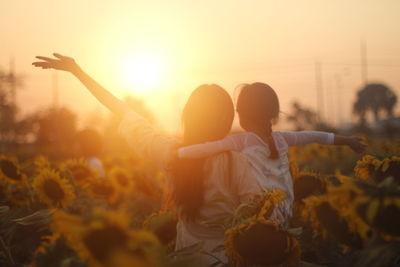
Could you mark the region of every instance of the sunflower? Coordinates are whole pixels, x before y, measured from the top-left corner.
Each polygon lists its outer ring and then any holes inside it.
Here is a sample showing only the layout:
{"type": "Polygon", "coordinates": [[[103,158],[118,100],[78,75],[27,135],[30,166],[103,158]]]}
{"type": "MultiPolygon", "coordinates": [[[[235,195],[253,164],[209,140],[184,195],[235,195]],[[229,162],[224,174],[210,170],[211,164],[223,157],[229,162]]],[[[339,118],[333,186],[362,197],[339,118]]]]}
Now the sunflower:
{"type": "Polygon", "coordinates": [[[20,206],[18,207],[29,206],[32,202],[33,198],[32,191],[26,186],[18,184],[19,185],[7,186],[7,189],[3,193],[8,203],[9,203],[14,206],[20,206]]]}
{"type": "Polygon", "coordinates": [[[362,194],[362,190],[357,185],[354,179],[348,176],[338,174],[334,177],[338,180],[339,185],[328,184],[327,189],[327,196],[330,203],[332,205],[337,209],[349,209],[353,204],[353,202],[358,195],[362,194]]]}
{"type": "Polygon", "coordinates": [[[115,203],[117,201],[119,196],[118,191],[115,185],[109,180],[104,179],[100,178],[98,178],[91,181],[91,182],[86,188],[87,191],[91,197],[104,200],[111,204],[115,203]]]}
{"type": "Polygon", "coordinates": [[[362,248],[362,240],[359,234],[355,232],[350,228],[346,218],[342,217],[340,213],[332,206],[328,200],[327,196],[310,196],[304,200],[305,207],[302,211],[302,216],[304,221],[310,221],[313,227],[315,233],[320,234],[327,240],[328,236],[334,239],[341,244],[347,246],[357,248],[362,248]]]}
{"type": "Polygon", "coordinates": [[[293,237],[279,225],[271,221],[263,219],[256,219],[252,218],[241,224],[229,229],[225,233],[225,251],[231,264],[235,266],[262,265],[276,265],[283,264],[294,265],[298,263],[300,259],[300,247],[298,241],[293,237]]]}
{"type": "Polygon", "coordinates": [[[357,161],[356,165],[354,169],[356,176],[362,179],[368,179],[372,177],[377,169],[381,166],[382,162],[382,161],[371,155],[365,155],[361,160],[357,161]]]}
{"type": "Polygon", "coordinates": [[[258,214],[257,215],[258,218],[269,219],[275,210],[275,209],[278,205],[284,201],[285,197],[285,193],[281,190],[277,190],[265,193],[262,206],[258,214]]]}
{"type": "Polygon", "coordinates": [[[82,259],[87,260],[90,266],[130,266],[126,264],[140,263],[144,264],[138,266],[157,266],[158,256],[160,245],[156,237],[149,232],[143,231],[135,231],[130,228],[130,220],[126,213],[121,211],[105,212],[100,210],[96,210],[89,220],[84,220],[80,217],[62,212],[56,213],[54,217],[54,230],[66,236],[71,248],[75,249],[82,259]],[[121,259],[124,259],[124,265],[119,265],[121,259]]]}
{"type": "Polygon", "coordinates": [[[286,194],[281,190],[275,190],[273,191],[267,192],[253,196],[250,200],[243,203],[236,208],[234,217],[233,224],[236,224],[251,218],[267,219],[276,221],[278,223],[282,223],[283,214],[279,214],[279,205],[284,205],[283,201],[286,194]]]}
{"type": "Polygon", "coordinates": [[[365,242],[369,241],[372,233],[371,227],[366,224],[357,214],[354,209],[356,201],[359,201],[360,197],[364,194],[362,189],[357,182],[358,181],[350,177],[339,175],[338,178],[341,183],[339,186],[334,186],[332,185],[328,186],[328,190],[327,199],[330,205],[339,213],[341,217],[347,220],[349,229],[353,232],[357,232],[363,240],[365,242]]]}
{"type": "Polygon", "coordinates": [[[91,181],[98,178],[99,176],[98,172],[90,167],[87,162],[86,160],[81,158],[82,159],[75,159],[69,160],[65,162],[61,165],[61,170],[70,174],[74,183],[83,187],[87,186],[91,181]]]}
{"type": "Polygon", "coordinates": [[[41,254],[45,254],[50,246],[52,246],[60,239],[61,235],[58,233],[54,233],[50,235],[40,236],[41,242],[39,246],[36,250],[34,254],[37,256],[41,254]]]}
{"type": "Polygon", "coordinates": [[[38,168],[48,168],[51,166],[51,162],[50,164],[49,160],[47,160],[49,159],[42,155],[38,155],[40,156],[36,156],[33,161],[34,165],[38,168]]]}
{"type": "Polygon", "coordinates": [[[326,180],[317,175],[317,174],[309,172],[302,172],[304,173],[299,173],[299,174],[293,185],[294,195],[294,200],[299,203],[301,203],[307,196],[322,194],[326,192],[327,183],[326,180]]]}
{"type": "Polygon", "coordinates": [[[378,182],[382,181],[386,178],[389,177],[393,177],[393,181],[398,185],[400,185],[400,157],[398,157],[394,156],[390,158],[386,158],[382,161],[381,168],[378,170],[377,177],[378,182]]]}
{"type": "Polygon", "coordinates": [[[68,183],[66,179],[61,178],[59,173],[54,170],[45,168],[41,170],[37,177],[35,177],[32,185],[38,194],[41,200],[45,203],[51,206],[58,207],[66,207],[72,204],[75,198],[75,194],[72,185],[68,183]]]}
{"type": "Polygon", "coordinates": [[[400,223],[400,197],[387,197],[389,198],[384,198],[383,202],[383,206],[378,211],[373,221],[372,220],[372,225],[375,229],[381,233],[383,238],[388,241],[400,241],[400,231],[399,227],[400,223]]]}
{"type": "Polygon", "coordinates": [[[13,184],[17,184],[22,182],[25,180],[26,176],[22,174],[19,167],[18,162],[16,158],[8,157],[4,155],[0,155],[0,177],[8,182],[13,184]]]}
{"type": "Polygon", "coordinates": [[[393,189],[393,185],[386,188],[368,184],[362,186],[366,187],[361,195],[357,198],[353,206],[353,212],[358,215],[362,222],[366,224],[370,227],[377,233],[387,240],[400,240],[400,231],[398,226],[400,225],[400,191],[393,189]]]}
{"type": "Polygon", "coordinates": [[[133,178],[129,171],[124,168],[120,167],[113,167],[109,173],[109,177],[113,184],[116,188],[123,192],[129,192],[131,189],[134,183],[133,178]]]}

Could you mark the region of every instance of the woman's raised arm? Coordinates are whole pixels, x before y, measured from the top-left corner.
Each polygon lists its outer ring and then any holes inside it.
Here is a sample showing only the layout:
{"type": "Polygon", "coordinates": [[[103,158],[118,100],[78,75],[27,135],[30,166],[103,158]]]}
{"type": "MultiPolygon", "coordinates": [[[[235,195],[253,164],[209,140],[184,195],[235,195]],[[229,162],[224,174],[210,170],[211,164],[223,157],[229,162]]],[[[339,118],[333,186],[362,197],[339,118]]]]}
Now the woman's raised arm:
{"type": "Polygon", "coordinates": [[[139,155],[155,163],[165,169],[169,162],[174,156],[176,152],[176,141],[163,136],[153,129],[151,124],[133,110],[129,108],[127,104],[118,99],[83,71],[75,61],[71,58],[54,53],[55,59],[46,57],[38,56],[38,58],[43,61],[31,63],[36,67],[40,67],[44,69],[53,69],[66,71],[71,73],[81,81],[86,87],[100,102],[114,113],[122,116],[123,118],[119,128],[119,132],[128,142],[133,150],[139,155]]]}
{"type": "Polygon", "coordinates": [[[34,62],[31,64],[36,67],[40,67],[43,69],[53,69],[66,71],[71,73],[82,82],[82,83],[93,95],[101,103],[114,113],[121,116],[128,112],[129,108],[127,104],[118,99],[87,74],[83,71],[73,58],[54,53],[54,58],[39,56],[35,57],[43,61],[34,62]]]}

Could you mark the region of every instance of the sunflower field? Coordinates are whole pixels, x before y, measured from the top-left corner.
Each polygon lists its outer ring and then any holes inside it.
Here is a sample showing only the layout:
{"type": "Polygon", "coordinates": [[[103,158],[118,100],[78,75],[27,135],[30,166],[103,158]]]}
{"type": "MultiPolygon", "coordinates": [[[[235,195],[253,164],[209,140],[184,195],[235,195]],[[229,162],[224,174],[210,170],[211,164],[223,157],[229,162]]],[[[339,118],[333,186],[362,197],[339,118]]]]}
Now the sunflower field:
{"type": "MultiPolygon", "coordinates": [[[[131,155],[104,157],[103,161],[107,174],[105,178],[89,167],[85,159],[71,159],[62,161],[50,160],[43,156],[23,160],[11,155],[0,155],[0,266],[58,266],[63,267],[82,266],[150,266],[196,266],[196,256],[202,253],[200,243],[179,251],[174,251],[177,215],[169,203],[167,182],[163,172],[131,155]]],[[[227,255],[231,266],[400,266],[400,141],[373,141],[365,155],[357,155],[346,148],[311,145],[290,150],[290,159],[295,195],[293,214],[288,225],[277,224],[278,219],[276,211],[284,200],[284,194],[280,191],[267,192],[239,206],[233,218],[211,222],[225,228],[225,245],[215,250],[227,255]]],[[[214,266],[226,266],[216,257],[214,266]]]]}

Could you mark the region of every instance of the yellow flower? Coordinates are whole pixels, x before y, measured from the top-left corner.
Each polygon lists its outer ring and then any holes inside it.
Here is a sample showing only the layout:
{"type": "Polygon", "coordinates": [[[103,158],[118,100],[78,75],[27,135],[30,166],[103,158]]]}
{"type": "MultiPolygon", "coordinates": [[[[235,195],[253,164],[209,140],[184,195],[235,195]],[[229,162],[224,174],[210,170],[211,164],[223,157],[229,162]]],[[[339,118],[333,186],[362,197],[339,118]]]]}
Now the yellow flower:
{"type": "Polygon", "coordinates": [[[109,173],[109,177],[115,187],[119,189],[120,191],[124,192],[128,192],[131,190],[134,183],[133,178],[129,171],[126,169],[117,166],[117,167],[112,168],[110,172],[109,173]]]}
{"type": "Polygon", "coordinates": [[[14,206],[20,206],[18,207],[28,206],[31,204],[33,199],[31,189],[26,186],[19,184],[17,185],[11,186],[7,186],[7,189],[2,193],[6,196],[5,197],[10,204],[14,206]]]}
{"type": "Polygon", "coordinates": [[[294,194],[294,198],[296,202],[301,203],[303,199],[309,196],[321,194],[326,192],[326,188],[327,184],[326,180],[322,178],[315,173],[307,172],[303,172],[298,174],[298,176],[293,185],[294,194]]]}
{"type": "Polygon", "coordinates": [[[357,161],[356,165],[354,169],[356,176],[362,179],[369,179],[374,173],[381,165],[382,161],[371,155],[365,155],[361,160],[357,161]]]}
{"type": "Polygon", "coordinates": [[[377,178],[378,182],[380,182],[384,180],[384,179],[388,177],[392,177],[394,182],[398,185],[400,185],[400,157],[394,156],[389,158],[385,158],[382,162],[381,167],[378,172],[377,174],[377,178]]]}
{"type": "Polygon", "coordinates": [[[51,206],[56,207],[66,207],[72,204],[75,198],[75,194],[72,185],[68,183],[66,179],[61,178],[58,172],[50,169],[42,169],[39,174],[34,180],[32,185],[38,194],[41,200],[45,203],[51,206]]]}
{"type": "Polygon", "coordinates": [[[102,199],[110,203],[115,203],[118,199],[119,195],[117,189],[113,183],[109,180],[107,180],[102,178],[98,178],[96,179],[91,181],[91,182],[87,187],[86,189],[91,197],[99,199],[102,199]]]}
{"type": "Polygon", "coordinates": [[[276,190],[274,191],[265,193],[262,206],[258,214],[257,215],[258,218],[262,218],[267,219],[271,216],[278,204],[282,202],[285,198],[285,193],[281,190],[276,190]]]}
{"type": "Polygon", "coordinates": [[[45,254],[47,252],[47,248],[50,246],[54,245],[56,242],[61,236],[59,233],[53,233],[53,234],[40,237],[41,241],[40,245],[39,246],[34,253],[36,257],[37,256],[41,254],[45,254]]]}
{"type": "Polygon", "coordinates": [[[380,235],[386,240],[391,241],[400,241],[400,228],[398,227],[400,223],[400,196],[397,192],[397,195],[376,197],[365,194],[357,199],[354,205],[354,211],[359,217],[361,221],[380,235]]]}
{"type": "Polygon", "coordinates": [[[360,236],[350,228],[347,220],[330,203],[327,196],[311,196],[303,200],[305,205],[302,211],[302,218],[306,221],[310,221],[313,227],[315,233],[320,234],[326,239],[329,237],[334,239],[341,244],[352,247],[357,248],[362,248],[362,240],[360,236]]]}
{"type": "Polygon", "coordinates": [[[336,177],[341,184],[337,186],[329,184],[327,188],[328,194],[327,193],[328,200],[332,206],[336,209],[341,210],[349,210],[353,204],[354,200],[357,196],[362,194],[362,190],[355,184],[354,179],[348,176],[337,174],[336,177]]]}
{"type": "Polygon", "coordinates": [[[340,215],[341,217],[346,219],[350,231],[358,233],[365,243],[368,242],[371,237],[372,231],[371,227],[366,224],[360,217],[356,211],[358,203],[362,203],[365,201],[369,201],[365,197],[364,191],[357,184],[356,180],[350,177],[339,175],[338,177],[341,184],[340,186],[328,186],[328,193],[327,197],[330,204],[340,215]]]}
{"type": "Polygon", "coordinates": [[[41,155],[40,155],[36,157],[35,156],[33,163],[34,161],[34,165],[39,168],[49,168],[51,166],[49,161],[45,156],[41,155]]]}
{"type": "Polygon", "coordinates": [[[10,183],[15,184],[17,184],[25,181],[26,177],[20,170],[19,167],[18,162],[16,158],[8,157],[4,155],[0,155],[0,178],[5,180],[10,183]]]}
{"type": "Polygon", "coordinates": [[[137,231],[130,229],[130,220],[126,213],[122,211],[104,212],[106,211],[96,210],[89,220],[84,220],[77,216],[65,213],[57,212],[54,216],[54,230],[65,235],[71,247],[79,254],[82,259],[87,260],[90,266],[160,266],[160,245],[156,237],[149,232],[143,231],[137,231]]]}
{"type": "Polygon", "coordinates": [[[284,264],[293,265],[298,263],[300,259],[300,249],[298,241],[293,237],[279,225],[269,220],[252,218],[237,226],[228,229],[225,233],[225,250],[230,262],[234,266],[261,265],[263,266],[284,264]]]}
{"type": "Polygon", "coordinates": [[[72,177],[74,183],[83,187],[87,186],[91,181],[98,178],[99,176],[98,172],[90,167],[85,159],[74,159],[64,162],[61,166],[61,171],[69,173],[72,177]]]}

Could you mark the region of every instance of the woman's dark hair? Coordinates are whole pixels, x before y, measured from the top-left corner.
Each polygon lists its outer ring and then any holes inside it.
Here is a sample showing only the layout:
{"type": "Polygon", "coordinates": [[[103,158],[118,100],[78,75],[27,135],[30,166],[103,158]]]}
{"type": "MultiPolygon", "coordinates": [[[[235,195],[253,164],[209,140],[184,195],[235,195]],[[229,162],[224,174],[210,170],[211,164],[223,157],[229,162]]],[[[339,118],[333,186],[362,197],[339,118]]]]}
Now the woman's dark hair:
{"type": "Polygon", "coordinates": [[[277,119],[279,114],[280,107],[278,98],[276,93],[269,85],[257,82],[259,83],[247,84],[242,87],[237,100],[237,113],[238,111],[241,126],[247,131],[251,131],[254,126],[264,125],[268,138],[267,143],[271,152],[269,158],[273,159],[277,159],[279,156],[275,143],[272,136],[272,120],[277,119]]]}
{"type": "MultiPolygon", "coordinates": [[[[193,91],[184,108],[182,117],[184,130],[183,145],[184,146],[218,140],[224,138],[229,132],[232,125],[234,114],[234,109],[232,100],[230,96],[224,89],[219,86],[214,84],[202,85],[193,91]]],[[[199,209],[202,205],[204,200],[204,176],[205,178],[204,166],[206,159],[176,159],[171,163],[172,182],[173,188],[172,197],[175,204],[180,210],[180,214],[187,220],[194,220],[198,214],[199,209]]]]}

